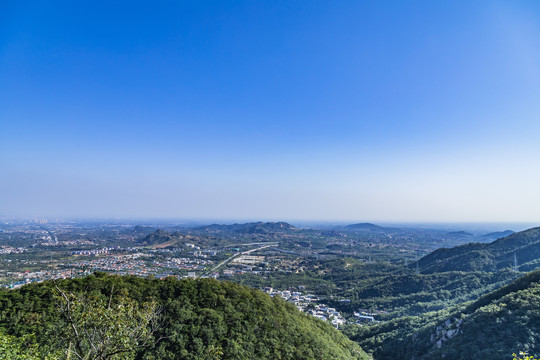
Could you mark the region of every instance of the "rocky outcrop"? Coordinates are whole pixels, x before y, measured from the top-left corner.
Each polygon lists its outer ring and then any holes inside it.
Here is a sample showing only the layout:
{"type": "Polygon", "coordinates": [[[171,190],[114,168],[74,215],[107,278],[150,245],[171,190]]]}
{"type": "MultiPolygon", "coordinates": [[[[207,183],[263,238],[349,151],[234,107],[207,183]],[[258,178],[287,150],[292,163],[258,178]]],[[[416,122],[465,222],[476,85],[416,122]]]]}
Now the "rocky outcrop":
{"type": "Polygon", "coordinates": [[[442,348],[447,341],[456,336],[463,333],[461,327],[463,323],[463,319],[451,318],[453,319],[448,319],[440,325],[436,327],[435,332],[432,333],[430,337],[430,342],[435,345],[436,345],[438,349],[442,348]]]}

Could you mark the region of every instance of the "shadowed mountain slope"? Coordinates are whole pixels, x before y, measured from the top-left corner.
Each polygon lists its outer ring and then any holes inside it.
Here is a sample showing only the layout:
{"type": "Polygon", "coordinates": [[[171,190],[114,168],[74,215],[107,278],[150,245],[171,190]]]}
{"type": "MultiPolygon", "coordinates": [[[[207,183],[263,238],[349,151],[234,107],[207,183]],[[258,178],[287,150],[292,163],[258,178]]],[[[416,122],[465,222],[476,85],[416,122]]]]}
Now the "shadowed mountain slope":
{"type": "Polygon", "coordinates": [[[369,327],[365,327],[351,337],[359,342],[361,346],[374,352],[374,359],[413,359],[417,360],[452,359],[475,359],[506,360],[512,358],[512,353],[523,351],[538,355],[540,351],[538,342],[540,332],[540,269],[522,277],[510,284],[483,296],[467,305],[461,305],[452,309],[429,313],[416,317],[403,317],[369,327]]]}
{"type": "Polygon", "coordinates": [[[427,255],[419,260],[419,265],[421,273],[429,273],[451,271],[495,271],[500,269],[513,267],[515,262],[517,262],[519,271],[530,271],[540,266],[540,227],[537,227],[513,234],[490,243],[471,243],[451,248],[441,248],[427,255]]]}

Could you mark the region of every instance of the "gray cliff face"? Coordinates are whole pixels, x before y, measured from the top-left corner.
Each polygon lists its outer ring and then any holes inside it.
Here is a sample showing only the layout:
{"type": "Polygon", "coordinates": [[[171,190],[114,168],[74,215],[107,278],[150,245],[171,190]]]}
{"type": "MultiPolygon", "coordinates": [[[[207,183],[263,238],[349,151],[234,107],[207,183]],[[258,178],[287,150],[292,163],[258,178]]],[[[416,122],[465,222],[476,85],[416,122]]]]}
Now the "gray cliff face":
{"type": "Polygon", "coordinates": [[[455,318],[448,319],[443,323],[436,327],[435,331],[431,334],[430,339],[431,344],[435,344],[438,349],[441,349],[447,341],[453,338],[458,335],[463,333],[461,327],[463,323],[463,319],[459,319],[455,318]]]}

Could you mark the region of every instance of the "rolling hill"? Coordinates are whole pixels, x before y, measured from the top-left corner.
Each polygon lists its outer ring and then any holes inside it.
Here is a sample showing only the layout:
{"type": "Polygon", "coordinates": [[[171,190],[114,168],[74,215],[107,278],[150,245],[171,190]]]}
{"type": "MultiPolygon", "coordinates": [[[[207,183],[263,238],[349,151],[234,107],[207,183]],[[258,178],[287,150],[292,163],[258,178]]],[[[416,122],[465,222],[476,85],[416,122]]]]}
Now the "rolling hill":
{"type": "Polygon", "coordinates": [[[65,331],[66,327],[57,311],[58,298],[54,296],[55,285],[74,295],[74,299],[102,299],[100,303],[114,303],[119,299],[128,296],[142,306],[149,301],[156,301],[161,310],[160,325],[154,334],[155,339],[161,339],[150,346],[139,348],[131,359],[188,359],[192,360],[221,359],[306,359],[369,359],[368,355],[356,344],[330,325],[300,311],[294,306],[277,297],[273,298],[262,292],[229,282],[221,282],[211,279],[179,279],[156,280],[125,276],[112,276],[99,273],[83,278],[34,284],[10,291],[0,290],[0,332],[16,338],[35,333],[35,342],[42,347],[64,348],[68,345],[58,333],[59,326],[65,331]]]}
{"type": "Polygon", "coordinates": [[[194,228],[194,230],[202,231],[210,233],[232,232],[242,234],[263,234],[284,233],[297,230],[297,228],[290,224],[285,222],[251,222],[249,223],[244,223],[240,224],[236,223],[227,225],[223,224],[215,224],[194,228]]]}
{"type": "Polygon", "coordinates": [[[451,231],[453,232],[448,232],[447,234],[454,237],[463,237],[467,238],[468,237],[472,237],[474,236],[472,233],[464,231],[451,231]]]}
{"type": "Polygon", "coordinates": [[[379,232],[384,232],[389,230],[381,226],[370,223],[358,223],[356,224],[352,224],[344,226],[343,229],[351,231],[360,231],[379,232]]]}
{"type": "Polygon", "coordinates": [[[135,243],[140,246],[145,246],[153,248],[181,247],[186,245],[186,243],[190,243],[196,245],[205,245],[212,244],[215,240],[210,237],[197,235],[185,234],[177,232],[171,233],[162,230],[158,230],[142,238],[136,240],[135,243]]]}
{"type": "Polygon", "coordinates": [[[514,260],[516,260],[519,270],[524,271],[530,271],[540,266],[540,227],[537,227],[513,234],[489,243],[471,243],[451,248],[441,248],[427,255],[419,260],[419,265],[421,273],[430,273],[450,271],[494,271],[506,268],[510,268],[514,266],[514,260]]]}

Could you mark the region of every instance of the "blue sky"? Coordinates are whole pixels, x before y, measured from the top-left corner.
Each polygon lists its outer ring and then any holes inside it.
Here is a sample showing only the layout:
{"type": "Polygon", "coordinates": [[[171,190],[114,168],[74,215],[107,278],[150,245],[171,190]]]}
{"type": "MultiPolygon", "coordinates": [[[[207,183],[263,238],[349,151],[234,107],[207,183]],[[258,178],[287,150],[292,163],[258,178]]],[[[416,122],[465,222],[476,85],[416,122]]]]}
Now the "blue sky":
{"type": "Polygon", "coordinates": [[[455,1],[367,2],[293,1],[31,2],[0,3],[0,216],[91,217],[162,217],[187,219],[373,221],[536,221],[540,219],[539,165],[540,99],[540,4],[533,1],[455,1]]]}

